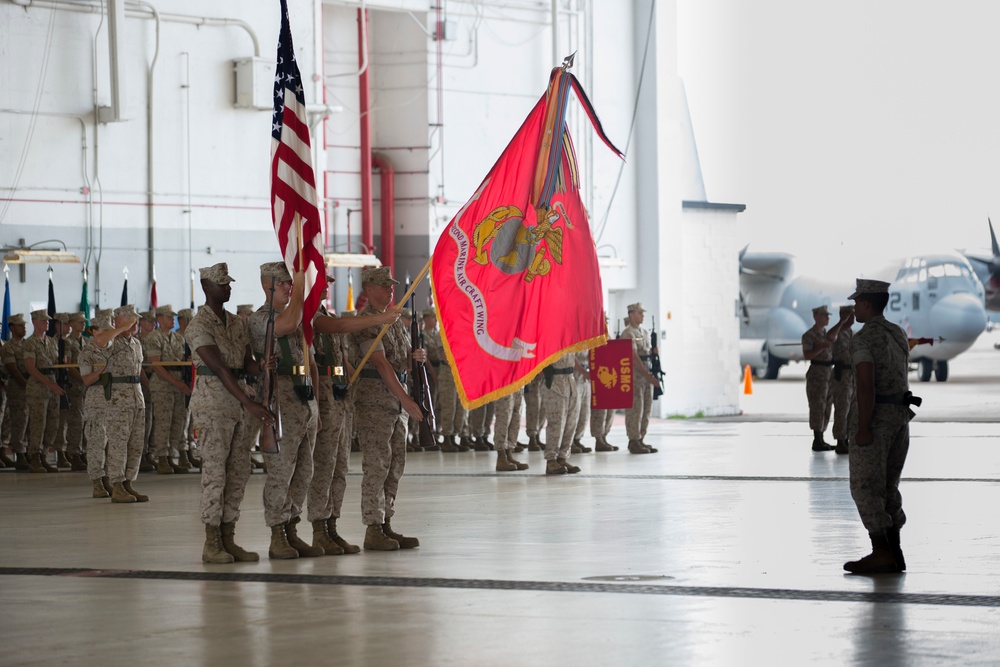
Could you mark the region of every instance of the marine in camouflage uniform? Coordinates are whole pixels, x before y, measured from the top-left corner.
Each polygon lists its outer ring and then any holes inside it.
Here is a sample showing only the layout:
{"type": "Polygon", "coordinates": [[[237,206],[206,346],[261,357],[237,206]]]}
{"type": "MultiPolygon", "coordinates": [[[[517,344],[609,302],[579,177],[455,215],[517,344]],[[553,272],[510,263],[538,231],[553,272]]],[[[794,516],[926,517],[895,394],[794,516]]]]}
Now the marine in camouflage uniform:
{"type": "Polygon", "coordinates": [[[591,403],[591,390],[589,370],[589,351],[583,351],[576,354],[576,359],[578,367],[584,370],[573,373],[576,384],[578,406],[577,410],[578,416],[573,438],[572,453],[590,453],[592,448],[583,445],[582,441],[586,428],[590,421],[591,403]]]}
{"type": "Polygon", "coordinates": [[[576,428],[578,404],[576,393],[576,382],[573,376],[576,361],[574,353],[567,353],[543,370],[542,406],[547,422],[545,451],[546,467],[545,474],[579,473],[580,468],[569,463],[573,437],[576,428]]]}
{"type": "Polygon", "coordinates": [[[830,387],[833,409],[833,435],[837,442],[835,449],[837,454],[849,454],[849,441],[848,428],[853,401],[855,382],[851,351],[851,345],[853,338],[853,306],[840,306],[840,318],[846,322],[840,330],[833,346],[833,359],[834,363],[830,387]]]}
{"type": "Polygon", "coordinates": [[[243,319],[225,310],[223,306],[230,298],[232,280],[225,262],[198,269],[206,301],[186,328],[184,338],[193,355],[196,371],[196,381],[190,404],[191,418],[199,432],[202,458],[201,522],[205,524],[206,538],[202,554],[203,562],[216,564],[259,561],[259,554],[245,550],[235,543],[235,526],[240,517],[240,508],[251,472],[250,451],[252,444],[247,437],[247,422],[274,425],[275,417],[267,409],[251,399],[243,379],[247,373],[256,374],[259,369],[251,354],[247,325],[243,319]]]}
{"type": "Polygon", "coordinates": [[[132,304],[114,309],[114,323],[117,329],[126,328],[112,339],[105,366],[100,381],[105,390],[104,420],[107,436],[107,456],[106,463],[107,475],[112,487],[111,500],[115,503],[148,502],[148,497],[135,491],[130,483],[137,478],[143,447],[145,416],[145,407],[140,386],[141,382],[143,353],[141,344],[137,338],[138,314],[132,304]]]}
{"type": "MultiPolygon", "coordinates": [[[[152,365],[153,373],[149,383],[153,410],[153,429],[151,441],[151,450],[157,462],[157,472],[170,474],[176,471],[170,460],[172,446],[179,452],[176,472],[190,472],[187,458],[185,429],[187,425],[188,413],[185,397],[191,395],[191,389],[181,378],[183,368],[178,366],[160,366],[152,365]]],[[[186,338],[172,330],[176,314],[169,304],[157,308],[155,312],[158,328],[148,334],[143,345],[147,357],[150,362],[184,362],[186,338]]]]}
{"type": "Polygon", "coordinates": [[[153,461],[151,452],[152,448],[152,441],[153,419],[154,414],[152,400],[152,395],[149,384],[150,367],[148,354],[145,348],[145,342],[149,334],[156,330],[156,319],[154,311],[143,311],[138,313],[139,319],[137,338],[143,347],[143,370],[140,375],[144,378],[141,384],[141,388],[145,410],[144,419],[143,456],[146,461],[153,461]]]}
{"type": "Polygon", "coordinates": [[[543,378],[540,373],[528,384],[524,388],[525,430],[529,440],[527,450],[532,451],[540,451],[544,450],[544,444],[539,437],[545,422],[544,412],[542,408],[542,396],[543,378]]]}
{"type": "Polygon", "coordinates": [[[439,431],[443,438],[441,449],[445,452],[468,451],[468,445],[458,443],[455,438],[461,438],[466,432],[468,415],[459,398],[453,370],[449,364],[440,332],[436,331],[433,337],[425,337],[425,344],[428,348],[428,354],[432,361],[432,367],[436,375],[437,383],[437,401],[435,414],[439,431]]]}
{"type": "Polygon", "coordinates": [[[58,361],[58,339],[45,334],[50,318],[44,309],[31,312],[34,334],[24,341],[23,352],[24,364],[28,374],[25,396],[29,413],[27,454],[32,473],[57,472],[57,468],[50,465],[46,459],[46,449],[55,443],[59,425],[59,399],[65,392],[55,381],[56,369],[52,368],[58,361]]]}
{"type": "Polygon", "coordinates": [[[828,426],[832,409],[832,396],[830,384],[833,370],[833,356],[832,347],[845,321],[841,320],[828,332],[825,327],[829,322],[830,316],[826,306],[820,306],[812,309],[814,325],[802,335],[801,341],[804,360],[809,361],[810,366],[806,374],[806,392],[809,408],[809,424],[814,436],[812,446],[812,451],[829,451],[835,448],[823,440],[823,434],[828,426]]]}
{"type": "Polygon", "coordinates": [[[622,330],[620,337],[633,339],[633,406],[626,410],[626,430],[629,441],[628,449],[631,454],[657,453],[657,449],[645,444],[644,440],[649,424],[653,398],[653,387],[660,385],[659,380],[653,376],[650,370],[650,357],[652,350],[650,332],[641,326],[645,311],[640,302],[628,306],[627,326],[622,330]]]}
{"type": "Polygon", "coordinates": [[[913,415],[908,405],[921,403],[909,393],[908,380],[909,343],[903,329],[885,319],[883,312],[889,298],[889,282],[858,279],[856,292],[848,298],[854,299],[856,318],[865,325],[853,339],[851,348],[856,377],[855,409],[852,416],[852,438],[849,465],[851,494],[872,543],[872,553],[858,560],[846,563],[843,568],[851,573],[868,574],[902,572],[907,568],[900,544],[900,530],[906,521],[898,485],[909,447],[908,424],[913,415]]]}
{"type": "MultiPolygon", "coordinates": [[[[313,321],[315,354],[319,378],[318,391],[321,427],[317,434],[314,455],[314,472],[308,494],[308,518],[313,527],[313,545],[322,548],[327,555],[353,554],[361,551],[358,546],[349,543],[338,534],[336,523],[341,514],[349,464],[350,401],[347,381],[354,368],[347,362],[344,352],[344,340],[347,334],[366,327],[395,322],[398,316],[394,311],[374,316],[354,318],[335,318],[321,305],[313,321]]],[[[321,297],[324,301],[328,295],[328,288],[321,297]]],[[[332,276],[327,276],[328,284],[335,280],[332,276]]]]}
{"type": "Polygon", "coordinates": [[[9,379],[6,384],[7,402],[5,438],[14,456],[15,468],[20,471],[26,471],[31,468],[26,454],[27,444],[26,436],[29,413],[25,393],[28,375],[23,358],[23,345],[25,340],[26,326],[23,315],[19,313],[11,316],[8,323],[13,337],[0,349],[0,355],[9,379]]]}
{"type": "Polygon", "coordinates": [[[112,319],[112,309],[98,309],[91,321],[94,332],[92,336],[83,340],[78,360],[81,375],[86,391],[84,402],[83,426],[86,445],[86,459],[88,476],[93,486],[93,498],[108,498],[112,490],[107,474],[106,462],[108,437],[106,415],[109,403],[105,396],[104,386],[98,382],[99,377],[104,371],[110,351],[109,341],[115,334],[112,319]]]}
{"type": "MultiPolygon", "coordinates": [[[[362,521],[367,525],[364,549],[391,550],[420,546],[417,538],[404,536],[393,531],[390,522],[394,514],[399,483],[405,467],[407,414],[422,420],[422,410],[406,393],[405,381],[411,358],[410,338],[402,323],[398,321],[389,326],[381,341],[374,343],[381,327],[369,327],[350,335],[360,355],[373,350],[367,366],[361,368],[355,387],[355,405],[359,415],[358,433],[362,452],[362,521]]],[[[362,285],[369,302],[359,315],[373,315],[386,312],[394,297],[394,287],[400,283],[391,277],[389,266],[362,271],[362,285]]],[[[427,361],[425,350],[413,350],[413,359],[419,362],[427,361]]]]}
{"type": "MultiPolygon", "coordinates": [[[[69,409],[60,410],[60,437],[63,441],[65,455],[73,470],[86,470],[86,464],[83,458],[83,425],[85,398],[87,389],[83,382],[78,368],[68,368],[68,379],[65,389],[69,399],[69,409]]],[[[68,364],[79,364],[79,359],[84,339],[81,334],[86,323],[86,315],[82,312],[66,314],[65,326],[69,326],[64,341],[64,362],[68,364]]]]}
{"type": "Polygon", "coordinates": [[[277,368],[275,372],[275,391],[281,412],[282,434],[279,453],[264,453],[268,473],[263,492],[265,521],[272,531],[269,557],[279,559],[320,556],[325,554],[322,549],[308,544],[298,536],[296,528],[313,474],[313,459],[319,411],[315,393],[318,377],[311,349],[305,349],[302,328],[303,277],[298,274],[294,283],[283,262],[271,262],[260,265],[260,280],[267,300],[248,320],[251,348],[258,359],[264,359],[266,336],[271,302],[276,314],[274,330],[277,339],[273,346],[277,368]],[[309,357],[309,376],[303,375],[307,353],[309,357]],[[314,393],[307,401],[306,394],[311,389],[314,393]]]}
{"type": "Polygon", "coordinates": [[[514,457],[521,418],[521,408],[523,396],[523,388],[513,393],[495,400],[490,405],[494,407],[495,421],[494,429],[495,435],[495,446],[497,454],[496,471],[501,472],[506,471],[525,470],[529,468],[529,464],[518,461],[514,457]]]}

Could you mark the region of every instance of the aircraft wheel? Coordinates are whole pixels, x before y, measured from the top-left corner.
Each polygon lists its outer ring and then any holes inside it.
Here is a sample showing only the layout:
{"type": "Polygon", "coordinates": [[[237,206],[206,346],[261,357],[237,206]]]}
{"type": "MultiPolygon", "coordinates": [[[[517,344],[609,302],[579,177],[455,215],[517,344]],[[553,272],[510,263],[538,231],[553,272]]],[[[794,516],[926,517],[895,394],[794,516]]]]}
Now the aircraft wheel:
{"type": "Polygon", "coordinates": [[[939,382],[945,382],[948,377],[948,362],[943,360],[937,362],[934,369],[935,380],[939,382]]]}
{"type": "Polygon", "coordinates": [[[919,380],[922,382],[928,382],[930,381],[933,369],[933,362],[929,359],[919,359],[919,380]]]}
{"type": "Polygon", "coordinates": [[[768,355],[767,362],[767,367],[764,373],[764,379],[773,380],[778,378],[779,371],[785,360],[773,355],[768,355]]]}

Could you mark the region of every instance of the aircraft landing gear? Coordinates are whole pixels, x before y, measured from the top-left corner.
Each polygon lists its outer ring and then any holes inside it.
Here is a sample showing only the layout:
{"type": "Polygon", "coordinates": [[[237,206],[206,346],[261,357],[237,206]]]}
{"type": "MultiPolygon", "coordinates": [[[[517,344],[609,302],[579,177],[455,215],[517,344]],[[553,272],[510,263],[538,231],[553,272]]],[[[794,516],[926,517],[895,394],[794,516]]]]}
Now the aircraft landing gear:
{"type": "Polygon", "coordinates": [[[929,382],[932,374],[934,365],[932,360],[924,358],[919,360],[919,373],[918,377],[921,382],[929,382]]]}
{"type": "Polygon", "coordinates": [[[764,379],[773,380],[778,378],[779,370],[786,360],[778,357],[772,354],[767,356],[767,366],[764,375],[764,379]]]}
{"type": "Polygon", "coordinates": [[[934,370],[935,380],[939,382],[945,382],[948,377],[948,362],[944,360],[936,362],[934,370]]]}

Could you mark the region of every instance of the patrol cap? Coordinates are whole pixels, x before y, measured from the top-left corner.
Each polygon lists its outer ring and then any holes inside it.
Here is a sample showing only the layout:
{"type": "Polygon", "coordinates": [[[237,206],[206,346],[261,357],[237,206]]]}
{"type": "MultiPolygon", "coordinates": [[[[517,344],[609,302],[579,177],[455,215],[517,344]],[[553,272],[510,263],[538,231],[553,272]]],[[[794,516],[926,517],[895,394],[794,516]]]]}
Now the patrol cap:
{"type": "Polygon", "coordinates": [[[70,314],[63,312],[61,313],[56,313],[55,319],[59,321],[64,324],[68,324],[70,320],[70,314]]]}
{"type": "Polygon", "coordinates": [[[110,315],[111,311],[100,309],[91,320],[91,325],[101,329],[111,329],[112,327],[111,317],[110,315]]]}
{"type": "Polygon", "coordinates": [[[95,312],[95,317],[102,317],[111,318],[113,314],[113,309],[104,309],[98,308],[95,312]]]}
{"type": "Polygon", "coordinates": [[[228,273],[228,263],[218,263],[209,267],[204,267],[199,269],[200,278],[218,284],[227,284],[235,281],[228,273]]]}
{"type": "Polygon", "coordinates": [[[436,310],[433,308],[428,308],[421,311],[420,315],[424,318],[431,317],[436,317],[436,310]]]}
{"type": "Polygon", "coordinates": [[[26,324],[24,317],[22,313],[17,313],[10,316],[8,320],[8,325],[15,325],[13,324],[22,325],[26,324]]]}
{"type": "Polygon", "coordinates": [[[157,317],[164,316],[174,317],[177,313],[172,309],[172,305],[168,304],[156,308],[154,312],[157,317]]]}
{"type": "Polygon", "coordinates": [[[273,278],[276,282],[291,282],[292,278],[284,262],[268,262],[260,265],[260,274],[262,279],[269,279],[273,278]]]}
{"type": "Polygon", "coordinates": [[[138,318],[139,316],[133,304],[126,304],[128,305],[121,306],[113,310],[114,317],[129,317],[138,318]]]}
{"type": "Polygon", "coordinates": [[[149,310],[147,311],[143,311],[138,314],[140,320],[148,322],[156,322],[156,316],[155,311],[149,310]]]}
{"type": "Polygon", "coordinates": [[[813,315],[829,315],[828,305],[823,305],[813,308],[812,311],[813,315]]]}
{"type": "Polygon", "coordinates": [[[51,320],[45,309],[40,309],[31,312],[30,316],[32,320],[39,320],[46,321],[51,320]]]}
{"type": "Polygon", "coordinates": [[[85,313],[81,311],[76,312],[68,314],[70,322],[79,321],[86,322],[87,318],[85,313]]]}
{"type": "Polygon", "coordinates": [[[839,311],[841,315],[853,313],[854,311],[854,306],[851,304],[844,304],[839,307],[839,311]]]}
{"type": "Polygon", "coordinates": [[[858,296],[868,294],[888,294],[890,283],[884,281],[869,279],[859,279],[856,279],[856,289],[847,299],[856,299],[858,296]]]}
{"type": "Polygon", "coordinates": [[[361,276],[362,285],[367,284],[373,284],[385,287],[401,284],[391,276],[391,268],[387,266],[374,268],[368,268],[363,270],[361,276]]]}
{"type": "Polygon", "coordinates": [[[176,315],[178,318],[182,318],[186,320],[190,320],[194,318],[195,312],[190,308],[186,308],[179,311],[177,311],[176,315]]]}
{"type": "Polygon", "coordinates": [[[641,302],[636,302],[638,303],[627,305],[627,312],[630,314],[638,312],[647,312],[642,306],[641,302]]]}
{"type": "Polygon", "coordinates": [[[329,283],[334,283],[336,280],[335,276],[330,273],[326,273],[325,275],[326,281],[329,285],[329,283]]]}
{"type": "Polygon", "coordinates": [[[251,304],[242,304],[237,306],[237,311],[236,311],[238,315],[248,314],[252,314],[255,310],[254,306],[251,304]]]}
{"type": "Polygon", "coordinates": [[[405,308],[401,310],[401,317],[408,318],[412,319],[413,315],[411,309],[407,308],[405,308]]]}

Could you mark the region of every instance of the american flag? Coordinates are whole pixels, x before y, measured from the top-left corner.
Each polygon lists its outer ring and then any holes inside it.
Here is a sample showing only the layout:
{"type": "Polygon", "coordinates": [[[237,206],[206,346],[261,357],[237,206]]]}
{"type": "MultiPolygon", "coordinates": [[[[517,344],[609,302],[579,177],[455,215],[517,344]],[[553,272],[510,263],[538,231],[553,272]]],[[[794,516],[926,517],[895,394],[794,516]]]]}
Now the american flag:
{"type": "Polygon", "coordinates": [[[271,187],[272,219],[283,258],[291,273],[301,270],[305,271],[305,295],[303,315],[303,327],[307,343],[312,343],[312,319],[320,303],[326,279],[318,280],[325,272],[321,222],[318,209],[307,114],[301,76],[295,60],[286,0],[281,0],[281,29],[277,51],[277,61],[274,89],[274,108],[272,122],[271,187]],[[301,258],[304,266],[300,268],[300,242],[298,236],[297,218],[301,220],[302,243],[301,258]]]}

